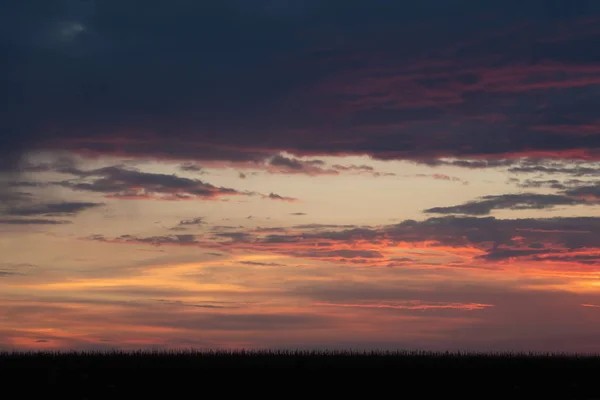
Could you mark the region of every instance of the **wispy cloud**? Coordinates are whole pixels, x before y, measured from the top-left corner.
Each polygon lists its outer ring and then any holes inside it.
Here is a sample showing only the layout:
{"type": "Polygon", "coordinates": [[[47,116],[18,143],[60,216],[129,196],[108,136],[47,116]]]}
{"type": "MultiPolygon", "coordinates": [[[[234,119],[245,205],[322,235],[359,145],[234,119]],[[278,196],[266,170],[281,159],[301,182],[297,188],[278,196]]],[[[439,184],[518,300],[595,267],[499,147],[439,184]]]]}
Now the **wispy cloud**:
{"type": "Polygon", "coordinates": [[[354,304],[336,303],[314,303],[315,306],[334,307],[365,308],[388,309],[424,310],[425,311],[430,310],[449,309],[464,310],[466,311],[481,310],[488,307],[492,307],[494,306],[489,304],[467,303],[442,303],[422,302],[418,300],[411,301],[390,303],[385,302],[371,303],[358,303],[354,304]]]}

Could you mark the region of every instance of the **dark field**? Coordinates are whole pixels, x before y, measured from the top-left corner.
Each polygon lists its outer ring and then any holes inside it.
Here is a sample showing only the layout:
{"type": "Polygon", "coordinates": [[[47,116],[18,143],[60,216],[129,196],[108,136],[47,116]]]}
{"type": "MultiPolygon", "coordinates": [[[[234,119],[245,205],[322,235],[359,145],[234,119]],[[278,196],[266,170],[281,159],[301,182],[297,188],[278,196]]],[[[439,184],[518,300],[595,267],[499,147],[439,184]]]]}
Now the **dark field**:
{"type": "Polygon", "coordinates": [[[286,397],[318,390],[345,396],[369,397],[393,391],[393,398],[437,398],[457,395],[461,398],[501,398],[580,399],[600,399],[600,356],[555,354],[474,354],[411,352],[350,352],[271,351],[235,352],[212,351],[206,352],[139,352],[38,353],[0,353],[0,380],[4,388],[17,387],[23,399],[42,391],[47,394],[54,390],[64,398],[104,398],[134,392],[151,394],[168,393],[155,398],[182,398],[188,390],[224,391],[230,394],[260,392],[264,395],[280,391],[280,385],[286,385],[286,397]]]}

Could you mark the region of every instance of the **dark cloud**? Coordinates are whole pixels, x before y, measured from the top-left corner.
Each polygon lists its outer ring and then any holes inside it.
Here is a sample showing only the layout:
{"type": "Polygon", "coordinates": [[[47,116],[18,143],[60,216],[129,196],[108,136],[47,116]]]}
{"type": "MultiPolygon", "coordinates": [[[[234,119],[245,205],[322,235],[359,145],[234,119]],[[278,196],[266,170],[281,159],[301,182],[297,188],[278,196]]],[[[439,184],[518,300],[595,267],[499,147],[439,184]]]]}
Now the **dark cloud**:
{"type": "Polygon", "coordinates": [[[514,165],[519,163],[519,160],[511,159],[495,159],[473,160],[464,159],[456,160],[434,159],[422,159],[413,161],[417,164],[426,165],[431,167],[450,166],[472,169],[497,168],[514,165]]]}
{"type": "Polygon", "coordinates": [[[196,246],[200,244],[195,235],[188,234],[170,235],[143,237],[139,237],[125,234],[127,235],[122,235],[113,239],[109,239],[101,235],[92,235],[85,238],[89,240],[112,243],[148,244],[156,246],[167,245],[196,246]]]}
{"type": "Polygon", "coordinates": [[[222,233],[216,233],[215,236],[221,238],[227,238],[234,242],[238,242],[250,240],[253,236],[251,234],[244,232],[224,232],[222,233]]]}
{"type": "Polygon", "coordinates": [[[491,250],[486,254],[479,257],[479,258],[490,261],[498,260],[502,260],[520,257],[525,257],[534,255],[547,254],[553,252],[553,250],[529,249],[496,248],[491,250]]]}
{"type": "Polygon", "coordinates": [[[361,258],[373,259],[378,258],[383,258],[383,254],[377,251],[369,250],[350,250],[342,249],[344,250],[320,251],[296,252],[292,253],[299,257],[306,257],[313,258],[311,257],[328,258],[342,258],[346,259],[361,258]]]}
{"type": "Polygon", "coordinates": [[[468,184],[468,181],[466,181],[458,177],[452,176],[446,174],[436,173],[432,174],[428,174],[418,173],[420,174],[410,175],[411,177],[428,178],[445,181],[460,182],[464,184],[468,184]]]}
{"type": "Polygon", "coordinates": [[[364,165],[342,165],[336,164],[332,165],[332,169],[339,171],[357,174],[367,174],[371,175],[375,177],[384,176],[395,176],[395,173],[383,172],[379,172],[375,170],[372,166],[364,165]]]}
{"type": "Polygon", "coordinates": [[[279,200],[289,202],[295,202],[299,200],[296,198],[284,196],[274,193],[270,193],[267,197],[267,195],[263,195],[263,198],[266,198],[274,200],[279,200]]]}
{"type": "MultiPolygon", "coordinates": [[[[379,257],[383,255],[380,249],[382,245],[394,247],[400,243],[431,243],[433,247],[438,246],[454,247],[458,251],[474,247],[481,250],[480,260],[497,261],[510,258],[528,258],[535,260],[532,256],[561,255],[577,255],[574,252],[597,248],[600,237],[600,219],[593,217],[554,218],[538,219],[529,218],[515,219],[497,219],[493,217],[450,217],[430,218],[423,221],[406,220],[400,223],[379,228],[363,228],[338,231],[321,231],[296,235],[269,235],[261,238],[257,237],[250,243],[253,250],[269,249],[278,252],[304,257],[322,256],[351,258],[353,254],[339,253],[339,246],[360,246],[355,255],[362,257],[379,257]],[[361,250],[373,252],[369,254],[359,254],[361,250]]],[[[388,260],[393,262],[393,257],[388,260]]]]}
{"type": "Polygon", "coordinates": [[[138,171],[117,166],[113,166],[90,170],[81,170],[73,167],[68,172],[78,178],[52,182],[52,184],[80,191],[88,191],[102,193],[111,198],[128,199],[152,199],[175,200],[202,199],[213,199],[223,196],[259,196],[263,198],[290,201],[296,201],[296,199],[275,194],[263,195],[253,192],[246,191],[242,192],[231,188],[218,187],[204,181],[171,175],[138,171]]]}
{"type": "Polygon", "coordinates": [[[261,233],[268,232],[283,232],[287,231],[287,229],[283,227],[258,227],[254,229],[253,232],[261,233]]]}
{"type": "Polygon", "coordinates": [[[306,161],[287,157],[280,155],[276,155],[269,159],[268,164],[267,171],[274,173],[283,173],[315,175],[336,175],[339,173],[334,169],[325,169],[321,166],[325,163],[321,160],[310,160],[306,161]]]}
{"type": "Polygon", "coordinates": [[[570,175],[574,177],[595,177],[600,176],[600,166],[596,163],[583,162],[579,161],[563,162],[541,160],[532,160],[527,160],[511,167],[506,171],[517,174],[531,174],[531,173],[552,175],[556,174],[565,175],[570,175]]]}
{"type": "Polygon", "coordinates": [[[572,196],[576,196],[583,199],[589,199],[595,201],[600,200],[600,183],[589,185],[566,190],[565,193],[572,196]]]}
{"type": "Polygon", "coordinates": [[[242,193],[230,188],[217,187],[199,180],[164,174],[143,172],[135,170],[125,169],[117,166],[86,171],[76,170],[72,172],[80,178],[56,182],[55,184],[75,190],[96,192],[103,193],[111,197],[126,199],[140,199],[157,197],[169,199],[213,198],[226,195],[247,195],[251,193],[242,193]]]}
{"type": "Polygon", "coordinates": [[[194,218],[182,220],[179,223],[180,227],[181,226],[200,225],[205,224],[205,218],[203,217],[196,217],[194,218]]]}
{"type": "Polygon", "coordinates": [[[600,264],[600,218],[592,217],[497,219],[493,217],[467,217],[447,216],[420,221],[406,220],[401,223],[377,227],[336,230],[315,229],[300,233],[286,232],[275,234],[252,231],[224,232],[215,234],[211,237],[188,235],[145,237],[126,235],[112,239],[101,236],[92,236],[87,239],[115,243],[191,246],[222,251],[263,252],[287,256],[348,264],[398,268],[404,270],[408,268],[424,268],[434,271],[453,269],[499,270],[514,260],[527,261],[528,265],[537,264],[541,268],[552,268],[559,262],[571,271],[592,272],[590,268],[600,264]],[[453,254],[460,259],[456,261],[431,261],[431,256],[438,249],[443,254],[453,254]],[[398,257],[394,249],[415,247],[409,257],[398,257]]]}
{"type": "Polygon", "coordinates": [[[336,164],[332,166],[333,169],[345,171],[371,172],[369,173],[371,173],[375,171],[373,167],[366,165],[353,165],[345,166],[336,164]]]}
{"type": "Polygon", "coordinates": [[[0,218],[0,224],[13,225],[57,225],[70,224],[71,221],[60,220],[42,219],[12,219],[0,218]]]}
{"type": "Polygon", "coordinates": [[[4,215],[11,216],[27,217],[34,216],[57,217],[74,216],[79,213],[86,210],[99,207],[104,205],[104,203],[80,202],[62,202],[60,203],[46,203],[14,208],[10,208],[4,212],[4,215]]]}
{"type": "Polygon", "coordinates": [[[554,262],[571,263],[589,265],[595,266],[596,265],[600,266],[600,252],[596,252],[592,254],[565,254],[542,256],[536,256],[532,258],[537,261],[548,262],[554,262]]]}
{"type": "Polygon", "coordinates": [[[4,187],[4,191],[0,183],[0,205],[7,206],[11,207],[33,199],[33,193],[15,191],[10,187],[4,187]]]}
{"type": "Polygon", "coordinates": [[[242,226],[238,226],[220,225],[215,225],[211,227],[214,231],[218,231],[234,229],[239,229],[244,227],[242,226]]]}
{"type": "Polygon", "coordinates": [[[519,179],[513,178],[512,182],[517,182],[517,186],[523,188],[543,188],[545,187],[555,189],[563,189],[567,188],[567,185],[561,181],[555,179],[547,180],[540,180],[528,179],[522,182],[521,183],[519,179]]]}
{"type": "Polygon", "coordinates": [[[304,216],[308,214],[301,212],[294,212],[296,213],[292,213],[289,215],[300,216],[304,216]]]}
{"type": "Polygon", "coordinates": [[[343,228],[347,229],[350,228],[356,228],[356,225],[348,225],[326,224],[320,224],[314,223],[312,224],[308,224],[296,225],[292,226],[292,229],[326,229],[339,228],[343,228]]]}
{"type": "Polygon", "coordinates": [[[572,191],[568,191],[567,195],[557,194],[541,194],[529,193],[515,194],[493,195],[484,196],[477,200],[458,205],[445,207],[436,207],[424,210],[425,213],[449,214],[482,215],[488,215],[493,210],[500,209],[523,210],[552,208],[556,206],[591,205],[600,204],[598,201],[590,201],[584,198],[572,197],[577,194],[584,194],[585,192],[575,192],[580,189],[575,189],[572,191]]]}
{"type": "Polygon", "coordinates": [[[255,266],[275,266],[277,267],[284,266],[283,264],[273,263],[258,262],[248,261],[241,261],[240,264],[255,266]]]}
{"type": "Polygon", "coordinates": [[[191,163],[184,163],[179,166],[179,169],[186,172],[203,172],[203,168],[199,165],[191,163]]]}
{"type": "Polygon", "coordinates": [[[154,301],[164,304],[179,306],[188,307],[204,308],[211,309],[235,308],[237,307],[228,306],[217,304],[207,302],[202,304],[198,303],[194,303],[177,300],[159,299],[155,299],[154,301]]]}
{"type": "MultiPolygon", "coordinates": [[[[434,160],[440,156],[499,159],[533,154],[571,158],[599,155],[600,137],[596,130],[600,61],[596,53],[600,4],[590,1],[504,1],[495,5],[471,0],[452,1],[388,2],[375,7],[367,0],[343,1],[292,0],[280,4],[269,0],[204,2],[146,2],[142,13],[134,0],[108,0],[86,5],[68,0],[51,7],[43,0],[15,2],[0,16],[2,65],[0,69],[1,95],[0,157],[2,169],[15,169],[22,154],[33,149],[68,149],[85,154],[108,154],[146,158],[259,164],[287,171],[325,171],[322,165],[276,155],[283,150],[293,155],[368,154],[380,159],[434,160]]],[[[226,190],[197,184],[195,188],[205,197],[226,190]]]]}

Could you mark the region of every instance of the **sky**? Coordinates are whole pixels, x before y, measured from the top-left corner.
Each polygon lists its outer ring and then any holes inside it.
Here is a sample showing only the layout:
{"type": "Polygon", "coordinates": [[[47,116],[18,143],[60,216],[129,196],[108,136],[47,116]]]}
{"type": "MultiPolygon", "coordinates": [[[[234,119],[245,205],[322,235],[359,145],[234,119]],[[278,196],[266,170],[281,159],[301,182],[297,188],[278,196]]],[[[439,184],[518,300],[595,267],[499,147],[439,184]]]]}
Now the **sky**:
{"type": "Polygon", "coordinates": [[[600,352],[600,52],[600,2],[589,0],[545,0],[486,2],[471,0],[204,0],[146,0],[8,0],[0,16],[0,235],[0,350],[21,349],[387,349],[600,352]]]}

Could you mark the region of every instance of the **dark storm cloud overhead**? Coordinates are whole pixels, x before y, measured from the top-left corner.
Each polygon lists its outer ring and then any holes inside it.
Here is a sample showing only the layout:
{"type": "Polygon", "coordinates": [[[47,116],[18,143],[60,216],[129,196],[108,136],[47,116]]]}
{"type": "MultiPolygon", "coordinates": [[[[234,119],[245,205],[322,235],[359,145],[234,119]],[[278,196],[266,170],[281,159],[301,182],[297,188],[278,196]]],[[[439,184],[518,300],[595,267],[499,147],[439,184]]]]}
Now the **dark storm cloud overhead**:
{"type": "Polygon", "coordinates": [[[21,154],[35,148],[65,148],[87,153],[105,153],[152,158],[205,161],[265,162],[281,149],[296,154],[370,154],[378,158],[431,159],[440,156],[512,156],[532,152],[573,157],[586,152],[598,156],[600,136],[586,128],[594,124],[599,99],[600,59],[594,50],[600,40],[598,20],[600,5],[597,1],[505,1],[494,4],[472,0],[401,2],[386,2],[375,6],[368,0],[340,1],[292,0],[287,2],[226,0],[216,2],[146,1],[142,10],[133,0],[108,0],[97,2],[31,0],[11,3],[0,16],[0,51],[5,61],[0,68],[1,169],[13,169],[21,154]]]}
{"type": "MultiPolygon", "coordinates": [[[[557,206],[592,205],[596,205],[600,204],[600,199],[590,200],[583,197],[573,197],[578,194],[585,194],[586,187],[568,191],[564,194],[541,194],[531,193],[511,194],[482,196],[480,199],[453,206],[441,207],[435,207],[424,210],[425,213],[448,214],[483,215],[488,215],[493,210],[501,209],[520,210],[543,209],[553,208],[557,206]]],[[[587,190],[596,190],[599,195],[600,191],[595,187],[587,190]]]]}

